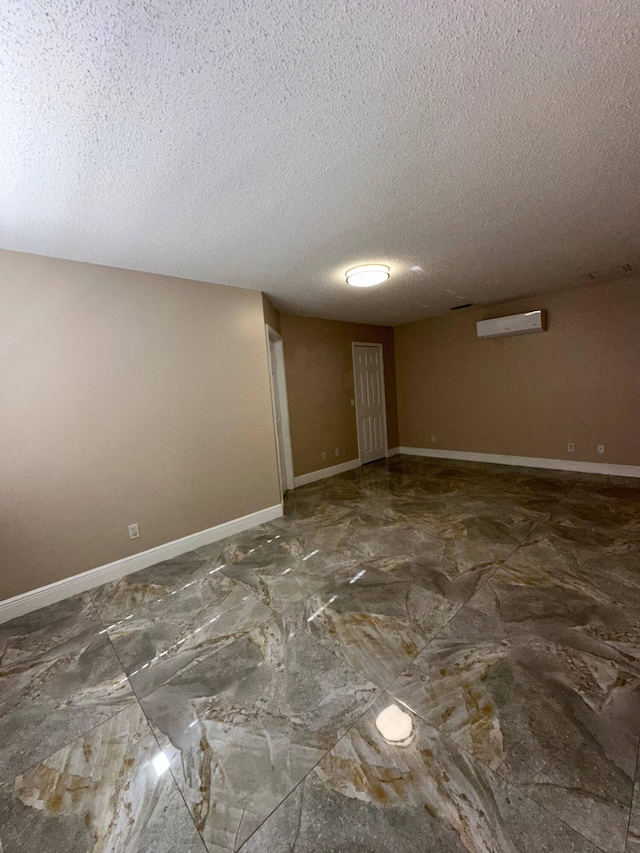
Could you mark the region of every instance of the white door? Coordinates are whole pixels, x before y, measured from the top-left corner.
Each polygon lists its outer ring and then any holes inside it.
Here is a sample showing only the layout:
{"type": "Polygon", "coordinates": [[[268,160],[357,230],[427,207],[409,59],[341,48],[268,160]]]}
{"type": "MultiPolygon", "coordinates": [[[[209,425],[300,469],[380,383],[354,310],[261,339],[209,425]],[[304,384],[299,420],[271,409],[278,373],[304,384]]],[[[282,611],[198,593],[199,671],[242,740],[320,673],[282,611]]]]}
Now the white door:
{"type": "Polygon", "coordinates": [[[386,423],[382,344],[365,344],[353,343],[353,349],[357,428],[360,460],[362,464],[386,457],[387,448],[386,423]]]}
{"type": "Polygon", "coordinates": [[[273,406],[277,451],[281,493],[283,497],[287,489],[287,479],[285,447],[283,422],[280,401],[280,391],[278,381],[276,342],[269,337],[269,347],[271,378],[272,402],[273,406]]]}

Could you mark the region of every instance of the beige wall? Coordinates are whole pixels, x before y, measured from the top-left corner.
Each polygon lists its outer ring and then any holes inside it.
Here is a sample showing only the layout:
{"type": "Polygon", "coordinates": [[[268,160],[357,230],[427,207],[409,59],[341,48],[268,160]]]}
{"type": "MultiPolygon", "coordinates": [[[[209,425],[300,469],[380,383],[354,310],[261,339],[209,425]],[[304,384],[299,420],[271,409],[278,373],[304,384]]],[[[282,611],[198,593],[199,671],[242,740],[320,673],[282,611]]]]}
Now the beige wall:
{"type": "Polygon", "coordinates": [[[355,411],[350,402],[354,395],[352,342],[383,343],[388,435],[389,448],[397,446],[398,440],[393,328],[326,320],[282,314],[281,320],[295,476],[300,475],[358,458],[357,435],[355,411]],[[327,460],[322,460],[322,451],[327,451],[327,460]],[[333,450],[340,448],[340,456],[336,457],[333,450]]]}
{"type": "Polygon", "coordinates": [[[626,280],[614,283],[584,286],[406,325],[395,329],[400,443],[404,446],[636,465],[640,465],[640,280],[626,280]],[[475,321],[540,308],[548,310],[548,330],[544,333],[480,341],[476,336],[475,321]],[[596,454],[596,444],[605,444],[605,455],[596,454]],[[567,443],[575,442],[575,453],[568,454],[567,443]]]}
{"type": "Polygon", "coordinates": [[[0,251],[0,440],[2,473],[0,487],[0,598],[5,598],[278,503],[279,497],[261,293],[253,291],[0,251]],[[126,526],[134,521],[140,524],[140,539],[129,541],[126,526]]]}

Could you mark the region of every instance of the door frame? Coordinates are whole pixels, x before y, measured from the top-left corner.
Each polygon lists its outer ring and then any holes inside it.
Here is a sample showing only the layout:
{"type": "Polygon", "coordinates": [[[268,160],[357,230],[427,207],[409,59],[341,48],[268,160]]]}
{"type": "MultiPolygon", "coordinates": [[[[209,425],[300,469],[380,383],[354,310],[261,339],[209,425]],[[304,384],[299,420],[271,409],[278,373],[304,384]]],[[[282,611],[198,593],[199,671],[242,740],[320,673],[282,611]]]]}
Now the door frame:
{"type": "MultiPolygon", "coordinates": [[[[276,420],[274,404],[275,396],[271,380],[272,371],[270,342],[275,343],[276,363],[276,372],[277,380],[285,457],[282,461],[285,471],[286,489],[290,490],[294,488],[294,475],[287,391],[282,337],[277,331],[267,324],[265,324],[267,355],[269,370],[269,382],[271,390],[272,411],[274,431],[274,437],[276,448],[276,456],[279,461],[278,442],[276,431],[276,420]]],[[[279,489],[281,480],[281,472],[278,471],[279,489]]]]}
{"type": "Polygon", "coordinates": [[[359,422],[359,410],[357,388],[355,349],[356,346],[378,347],[380,351],[380,362],[382,378],[382,400],[383,416],[384,438],[385,458],[389,456],[388,435],[386,404],[386,395],[384,365],[384,352],[382,343],[362,342],[352,342],[352,361],[354,384],[355,414],[358,445],[358,459],[362,465],[361,450],[361,446],[359,422]]]}

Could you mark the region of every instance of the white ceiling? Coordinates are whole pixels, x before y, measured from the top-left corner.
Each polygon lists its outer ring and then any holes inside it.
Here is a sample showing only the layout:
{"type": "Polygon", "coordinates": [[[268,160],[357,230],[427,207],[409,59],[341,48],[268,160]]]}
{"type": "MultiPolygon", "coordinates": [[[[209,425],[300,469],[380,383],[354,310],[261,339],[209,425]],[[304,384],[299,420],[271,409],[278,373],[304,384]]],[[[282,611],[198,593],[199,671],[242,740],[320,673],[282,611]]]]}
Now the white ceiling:
{"type": "Polygon", "coordinates": [[[264,290],[282,310],[331,318],[394,324],[442,313],[454,304],[488,302],[580,283],[584,272],[640,260],[640,6],[637,0],[333,0],[214,0],[186,3],[182,0],[47,0],[41,3],[5,0],[0,15],[0,49],[4,58],[0,142],[0,246],[11,249],[264,290]],[[389,263],[393,277],[378,289],[356,290],[344,284],[344,269],[366,260],[389,263]]]}

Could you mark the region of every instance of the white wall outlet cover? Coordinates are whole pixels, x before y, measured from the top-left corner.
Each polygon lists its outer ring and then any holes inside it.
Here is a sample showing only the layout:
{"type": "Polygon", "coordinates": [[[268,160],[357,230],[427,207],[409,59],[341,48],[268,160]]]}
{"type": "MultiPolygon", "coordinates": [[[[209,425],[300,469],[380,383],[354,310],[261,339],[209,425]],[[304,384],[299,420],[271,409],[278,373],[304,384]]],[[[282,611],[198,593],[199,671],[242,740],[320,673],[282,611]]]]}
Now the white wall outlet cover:
{"type": "Polygon", "coordinates": [[[567,448],[568,452],[573,452],[575,451],[575,447],[574,443],[568,443],[567,448]]]}
{"type": "Polygon", "coordinates": [[[597,445],[597,452],[600,454],[604,454],[605,450],[605,445],[601,444],[597,445]]]}
{"type": "Polygon", "coordinates": [[[337,458],[340,454],[340,450],[339,448],[335,448],[335,455],[337,458]]]}
{"type": "Polygon", "coordinates": [[[321,458],[324,460],[328,459],[327,458],[327,454],[324,450],[321,454],[321,458]]]}
{"type": "Polygon", "coordinates": [[[435,443],[436,439],[436,436],[432,434],[430,438],[432,443],[435,443]]]}
{"type": "Polygon", "coordinates": [[[139,537],[139,528],[137,523],[128,526],[129,539],[134,539],[139,537]]]}

